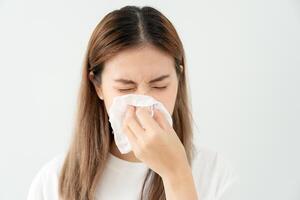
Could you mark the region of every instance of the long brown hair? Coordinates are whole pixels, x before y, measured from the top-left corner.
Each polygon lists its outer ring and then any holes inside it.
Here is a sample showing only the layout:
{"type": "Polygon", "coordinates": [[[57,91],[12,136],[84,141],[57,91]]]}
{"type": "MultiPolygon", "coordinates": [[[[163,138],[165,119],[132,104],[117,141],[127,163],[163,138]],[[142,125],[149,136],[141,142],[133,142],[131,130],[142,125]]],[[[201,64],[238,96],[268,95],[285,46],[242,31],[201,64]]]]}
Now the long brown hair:
{"type": "MultiPolygon", "coordinates": [[[[113,138],[112,129],[109,122],[107,112],[103,100],[98,97],[94,86],[101,83],[101,73],[104,66],[104,62],[112,57],[121,50],[136,47],[139,45],[150,44],[155,46],[171,55],[175,61],[176,72],[179,79],[178,91],[174,109],[172,116],[174,129],[185,148],[188,160],[190,165],[194,154],[194,145],[192,141],[192,116],[190,111],[191,105],[188,96],[189,89],[187,85],[185,58],[183,46],[177,33],[171,22],[159,11],[152,7],[125,6],[109,13],[101,20],[94,30],[89,41],[83,64],[82,77],[80,88],[77,101],[78,103],[74,129],[74,135],[62,167],[59,179],[59,192],[60,198],[68,200],[91,200],[95,198],[95,191],[102,174],[113,138]]],[[[146,200],[166,200],[162,179],[159,175],[149,168],[140,195],[140,199],[146,200]]]]}

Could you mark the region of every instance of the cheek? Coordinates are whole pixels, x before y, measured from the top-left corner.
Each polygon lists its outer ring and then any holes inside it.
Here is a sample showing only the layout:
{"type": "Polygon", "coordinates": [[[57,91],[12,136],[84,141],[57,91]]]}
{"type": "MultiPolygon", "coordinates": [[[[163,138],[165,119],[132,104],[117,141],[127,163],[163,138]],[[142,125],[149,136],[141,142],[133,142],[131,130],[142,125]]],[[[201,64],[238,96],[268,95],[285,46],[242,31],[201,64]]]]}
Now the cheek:
{"type": "Polygon", "coordinates": [[[173,88],[169,88],[169,90],[165,91],[166,92],[160,94],[159,96],[158,94],[157,100],[161,102],[169,112],[171,115],[173,112],[173,110],[175,105],[177,93],[177,88],[175,87],[173,88]]]}
{"type": "Polygon", "coordinates": [[[115,94],[110,91],[106,91],[108,92],[103,92],[104,100],[103,100],[104,102],[107,113],[108,113],[110,107],[111,107],[113,100],[114,97],[119,96],[115,94]]]}
{"type": "Polygon", "coordinates": [[[102,88],[102,92],[104,99],[105,106],[108,113],[108,111],[112,103],[113,98],[117,96],[119,96],[119,94],[113,89],[111,84],[108,83],[110,82],[103,82],[102,88]]]}

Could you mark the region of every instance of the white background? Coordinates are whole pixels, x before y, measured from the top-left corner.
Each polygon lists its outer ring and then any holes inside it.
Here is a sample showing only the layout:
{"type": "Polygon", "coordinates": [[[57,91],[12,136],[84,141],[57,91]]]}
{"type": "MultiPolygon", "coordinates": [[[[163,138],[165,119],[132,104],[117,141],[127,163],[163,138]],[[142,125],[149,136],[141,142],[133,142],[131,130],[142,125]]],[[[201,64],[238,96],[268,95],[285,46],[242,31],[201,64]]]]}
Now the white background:
{"type": "Polygon", "coordinates": [[[59,153],[67,149],[71,135],[76,99],[80,78],[81,66],[89,37],[96,25],[106,13],[125,5],[148,5],[157,8],[171,20],[181,37],[186,53],[194,117],[196,125],[195,138],[198,144],[207,146],[222,153],[236,168],[241,178],[241,183],[238,189],[242,200],[283,200],[300,200],[300,149],[299,144],[300,136],[300,88],[300,0],[217,0],[195,1],[80,1],[0,0],[0,135],[0,199],[25,199],[32,179],[43,164],[59,153]]]}

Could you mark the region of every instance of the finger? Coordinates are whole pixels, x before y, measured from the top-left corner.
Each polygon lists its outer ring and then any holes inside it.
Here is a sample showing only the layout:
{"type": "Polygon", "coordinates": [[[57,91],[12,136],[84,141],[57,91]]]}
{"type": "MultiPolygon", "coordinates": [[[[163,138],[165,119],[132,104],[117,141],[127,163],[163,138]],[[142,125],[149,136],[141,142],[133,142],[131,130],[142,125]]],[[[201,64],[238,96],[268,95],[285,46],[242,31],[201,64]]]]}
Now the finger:
{"type": "Polygon", "coordinates": [[[133,106],[129,105],[128,104],[127,108],[123,122],[123,123],[122,127],[124,131],[128,131],[130,133],[134,136],[135,140],[137,140],[137,138],[134,132],[132,132],[132,131],[129,127],[129,122],[134,115],[134,110],[135,108],[133,106]],[[129,128],[130,132],[128,130],[129,128]]]}
{"type": "Polygon", "coordinates": [[[133,116],[130,116],[127,120],[127,124],[132,131],[138,139],[142,139],[142,137],[143,137],[145,133],[145,129],[143,128],[142,127],[138,121],[134,112],[133,111],[133,116]]]}
{"type": "Polygon", "coordinates": [[[158,131],[162,130],[161,129],[159,125],[152,117],[146,108],[142,107],[138,107],[136,111],[136,115],[138,119],[140,122],[141,126],[147,130],[158,131]]]}
{"type": "Polygon", "coordinates": [[[154,118],[158,123],[162,129],[167,130],[169,130],[173,128],[167,120],[164,114],[159,110],[158,109],[154,109],[154,118]]]}
{"type": "Polygon", "coordinates": [[[136,149],[137,141],[137,139],[133,132],[131,131],[129,127],[125,125],[123,128],[123,131],[127,137],[132,148],[132,149],[136,149]]]}

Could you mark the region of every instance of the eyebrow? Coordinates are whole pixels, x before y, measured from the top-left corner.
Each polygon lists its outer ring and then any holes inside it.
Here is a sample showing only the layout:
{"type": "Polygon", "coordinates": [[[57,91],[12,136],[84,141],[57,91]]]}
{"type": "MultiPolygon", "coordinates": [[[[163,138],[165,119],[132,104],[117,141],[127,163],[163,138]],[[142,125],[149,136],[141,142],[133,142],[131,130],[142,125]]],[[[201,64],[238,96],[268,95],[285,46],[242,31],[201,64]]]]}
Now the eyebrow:
{"type": "MultiPolygon", "coordinates": [[[[170,75],[163,75],[161,76],[160,76],[148,82],[148,83],[152,83],[164,80],[165,79],[170,77],[170,75]]],[[[136,84],[134,81],[126,79],[116,79],[113,81],[120,82],[126,84],[136,84]]]]}

